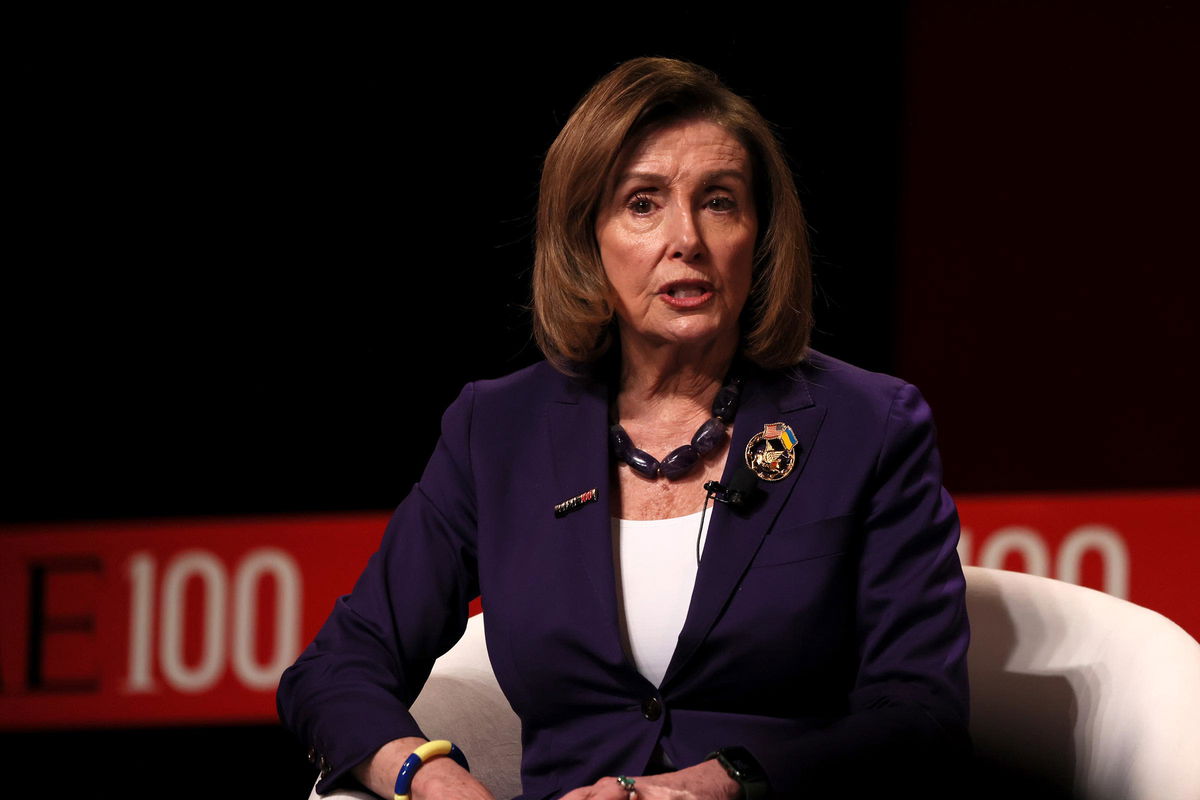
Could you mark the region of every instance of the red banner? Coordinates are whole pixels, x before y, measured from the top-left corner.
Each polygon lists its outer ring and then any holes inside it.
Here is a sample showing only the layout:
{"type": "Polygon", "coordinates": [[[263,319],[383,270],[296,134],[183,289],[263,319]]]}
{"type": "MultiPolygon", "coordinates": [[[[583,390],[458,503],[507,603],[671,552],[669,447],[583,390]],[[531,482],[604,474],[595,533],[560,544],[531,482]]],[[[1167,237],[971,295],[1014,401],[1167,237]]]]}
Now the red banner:
{"type": "MultiPolygon", "coordinates": [[[[318,516],[146,521],[23,527],[0,534],[0,589],[5,611],[0,620],[0,730],[94,726],[274,721],[274,690],[280,673],[312,638],[338,596],[348,591],[380,537],[389,515],[383,512],[318,516]]],[[[1159,611],[1200,636],[1200,606],[1192,578],[1200,556],[1200,492],[1119,495],[957,498],[965,530],[960,550],[964,563],[1028,571],[1097,588],[1159,611]]]]}
{"type": "Polygon", "coordinates": [[[1098,589],[1160,612],[1184,628],[1195,638],[1200,638],[1200,593],[1196,585],[1196,566],[1200,561],[1200,491],[1028,496],[956,497],[964,532],[958,549],[963,563],[1032,573],[1098,589]]]}
{"type": "Polygon", "coordinates": [[[377,546],[389,515],[385,512],[331,516],[124,522],[29,528],[0,535],[0,585],[5,609],[0,629],[0,728],[24,728],[260,721],[275,720],[274,691],[280,674],[314,635],[338,596],[350,590],[364,563],[377,546]]]}

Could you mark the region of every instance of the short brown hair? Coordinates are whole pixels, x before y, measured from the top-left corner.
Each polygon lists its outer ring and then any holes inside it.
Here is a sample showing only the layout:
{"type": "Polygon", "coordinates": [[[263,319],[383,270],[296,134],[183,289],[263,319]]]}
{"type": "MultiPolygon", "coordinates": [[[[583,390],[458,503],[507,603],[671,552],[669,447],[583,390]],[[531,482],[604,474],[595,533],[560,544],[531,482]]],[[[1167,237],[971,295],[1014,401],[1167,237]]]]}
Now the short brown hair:
{"type": "Polygon", "coordinates": [[[756,212],[760,221],[751,294],[742,315],[743,355],[766,369],[792,365],[804,358],[812,326],[812,280],[806,224],[786,157],[769,124],[748,101],[732,92],[711,71],[691,63],[667,58],[639,58],[623,63],[604,77],[581,99],[547,153],[540,182],[532,297],[534,336],[543,353],[558,369],[571,374],[595,362],[611,345],[613,310],[608,300],[610,289],[595,237],[596,213],[611,173],[623,148],[653,124],[692,117],[709,120],[736,135],[751,156],[756,212]]]}

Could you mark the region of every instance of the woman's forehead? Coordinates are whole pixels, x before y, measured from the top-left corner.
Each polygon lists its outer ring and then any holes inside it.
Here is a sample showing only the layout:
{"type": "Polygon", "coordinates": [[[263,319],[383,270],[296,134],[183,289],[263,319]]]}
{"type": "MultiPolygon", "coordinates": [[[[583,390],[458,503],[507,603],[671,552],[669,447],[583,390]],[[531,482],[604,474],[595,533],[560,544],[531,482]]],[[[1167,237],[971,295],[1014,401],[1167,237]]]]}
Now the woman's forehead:
{"type": "Polygon", "coordinates": [[[743,173],[745,180],[750,180],[750,159],[746,149],[736,135],[720,125],[704,119],[686,119],[653,125],[625,146],[615,165],[614,182],[620,183],[630,176],[642,174],[670,176],[683,169],[701,172],[743,173]]]}

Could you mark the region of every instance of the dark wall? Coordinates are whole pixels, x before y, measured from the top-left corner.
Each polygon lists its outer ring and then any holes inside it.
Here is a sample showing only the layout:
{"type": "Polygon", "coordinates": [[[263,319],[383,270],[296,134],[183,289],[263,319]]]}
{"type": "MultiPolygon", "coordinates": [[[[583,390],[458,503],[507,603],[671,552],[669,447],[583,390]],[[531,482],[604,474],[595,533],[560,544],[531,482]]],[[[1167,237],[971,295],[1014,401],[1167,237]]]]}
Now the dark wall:
{"type": "Polygon", "coordinates": [[[1200,485],[1200,416],[1196,415],[1195,375],[1200,335],[1193,308],[1200,293],[1200,265],[1194,240],[1200,209],[1200,112],[1194,98],[1200,63],[1195,44],[1200,33],[1200,11],[1193,5],[1169,3],[961,3],[922,0],[911,4],[905,113],[905,171],[896,336],[898,372],[922,387],[936,411],[950,489],[997,491],[1194,487],[1200,485]]]}
{"type": "Polygon", "coordinates": [[[534,360],[525,310],[539,160],[582,92],[613,65],[640,54],[688,57],[713,68],[778,124],[795,163],[815,233],[821,295],[818,343],[830,352],[876,368],[889,368],[903,19],[899,9],[865,19],[845,11],[810,10],[801,25],[766,33],[757,25],[722,25],[720,32],[568,37],[464,35],[415,52],[388,37],[266,26],[239,34],[174,27],[155,39],[33,48],[19,66],[18,243],[4,293],[5,366],[16,411],[5,518],[42,519],[391,507],[404,495],[432,448],[440,413],[467,380],[504,374],[534,360]]]}

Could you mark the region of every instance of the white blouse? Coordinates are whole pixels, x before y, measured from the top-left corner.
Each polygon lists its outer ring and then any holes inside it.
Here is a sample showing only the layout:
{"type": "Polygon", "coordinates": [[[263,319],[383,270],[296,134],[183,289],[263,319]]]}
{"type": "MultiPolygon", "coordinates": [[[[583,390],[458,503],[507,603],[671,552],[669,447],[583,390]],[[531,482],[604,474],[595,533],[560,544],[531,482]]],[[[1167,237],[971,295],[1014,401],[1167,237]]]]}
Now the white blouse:
{"type": "Polygon", "coordinates": [[[697,572],[697,535],[703,550],[711,517],[711,508],[708,513],[699,512],[687,516],[660,520],[632,520],[612,519],[613,549],[618,587],[617,596],[623,648],[640,673],[656,686],[661,684],[688,612],[697,572]],[[704,517],[702,531],[700,527],[702,513],[704,517]]]}

